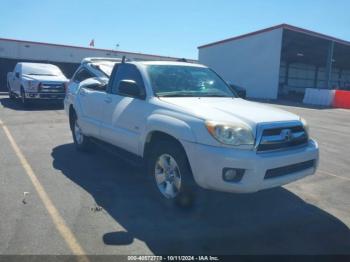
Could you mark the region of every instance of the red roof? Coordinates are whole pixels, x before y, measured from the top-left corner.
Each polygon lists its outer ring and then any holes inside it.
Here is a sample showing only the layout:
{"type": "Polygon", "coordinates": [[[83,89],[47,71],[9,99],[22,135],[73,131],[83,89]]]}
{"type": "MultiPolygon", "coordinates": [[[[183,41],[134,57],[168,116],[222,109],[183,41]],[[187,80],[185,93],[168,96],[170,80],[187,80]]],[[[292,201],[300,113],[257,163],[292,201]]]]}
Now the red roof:
{"type": "MultiPolygon", "coordinates": [[[[69,48],[84,49],[94,51],[101,51],[115,53],[119,53],[135,55],[142,55],[149,56],[157,58],[163,58],[176,59],[180,59],[176,57],[165,56],[161,56],[157,55],[140,53],[132,52],[107,49],[103,49],[87,47],[76,46],[68,45],[57,44],[41,42],[30,41],[13,39],[1,38],[0,37],[0,41],[7,41],[21,43],[32,44],[36,44],[49,46],[64,47],[69,48]]],[[[190,61],[194,61],[196,60],[186,59],[190,61]]]]}
{"type": "Polygon", "coordinates": [[[230,38],[215,42],[200,46],[197,48],[204,48],[232,41],[259,34],[281,28],[309,35],[328,40],[347,45],[350,45],[350,42],[330,36],[316,32],[298,27],[287,24],[281,24],[279,25],[260,30],[250,33],[230,38]]]}

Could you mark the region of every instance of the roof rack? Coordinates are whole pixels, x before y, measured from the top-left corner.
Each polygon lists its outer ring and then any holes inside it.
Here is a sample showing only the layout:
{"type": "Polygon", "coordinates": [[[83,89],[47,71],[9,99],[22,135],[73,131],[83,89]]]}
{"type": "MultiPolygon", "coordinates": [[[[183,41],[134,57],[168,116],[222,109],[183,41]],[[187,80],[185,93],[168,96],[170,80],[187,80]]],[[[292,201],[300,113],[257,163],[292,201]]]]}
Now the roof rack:
{"type": "Polygon", "coordinates": [[[187,64],[188,60],[184,58],[177,59],[178,62],[186,62],[187,64]]]}
{"type": "Polygon", "coordinates": [[[126,58],[128,57],[124,55],[121,60],[121,63],[134,62],[138,62],[151,61],[155,61],[153,60],[142,59],[136,58],[126,58]]]}
{"type": "Polygon", "coordinates": [[[115,58],[101,57],[86,57],[88,58],[84,58],[81,62],[82,63],[88,63],[102,61],[120,62],[123,60],[119,58],[115,58]]]}

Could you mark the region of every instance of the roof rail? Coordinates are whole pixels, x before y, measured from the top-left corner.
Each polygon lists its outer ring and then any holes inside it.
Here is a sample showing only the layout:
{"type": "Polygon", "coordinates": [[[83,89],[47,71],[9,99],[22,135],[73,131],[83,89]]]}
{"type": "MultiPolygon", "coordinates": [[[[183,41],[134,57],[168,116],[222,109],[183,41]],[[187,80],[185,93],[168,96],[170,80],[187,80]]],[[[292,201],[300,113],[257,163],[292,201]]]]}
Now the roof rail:
{"type": "Polygon", "coordinates": [[[81,63],[88,63],[102,61],[120,62],[123,61],[119,58],[115,58],[101,57],[100,57],[89,57],[82,59],[81,63]]]}
{"type": "Polygon", "coordinates": [[[188,60],[184,58],[177,59],[178,62],[186,62],[187,64],[188,60]]]}

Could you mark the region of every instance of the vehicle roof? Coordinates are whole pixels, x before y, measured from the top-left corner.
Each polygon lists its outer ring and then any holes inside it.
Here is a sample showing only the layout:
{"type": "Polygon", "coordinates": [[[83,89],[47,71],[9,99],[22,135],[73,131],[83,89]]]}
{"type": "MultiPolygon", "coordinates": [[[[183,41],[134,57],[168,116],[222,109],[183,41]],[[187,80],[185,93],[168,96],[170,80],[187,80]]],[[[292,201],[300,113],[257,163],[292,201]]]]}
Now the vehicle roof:
{"type": "Polygon", "coordinates": [[[87,63],[91,63],[106,62],[120,62],[123,60],[119,58],[115,58],[99,57],[88,57],[83,59],[82,58],[81,64],[87,63]]]}
{"type": "Polygon", "coordinates": [[[56,65],[45,63],[40,63],[24,62],[19,62],[18,64],[22,65],[23,68],[23,66],[26,67],[37,68],[41,67],[39,68],[45,67],[49,67],[57,69],[58,67],[56,65]]]}
{"type": "Polygon", "coordinates": [[[186,66],[199,67],[206,68],[206,66],[201,64],[193,63],[184,62],[172,61],[137,61],[133,62],[130,62],[130,63],[146,65],[167,65],[182,66],[186,66]]]}

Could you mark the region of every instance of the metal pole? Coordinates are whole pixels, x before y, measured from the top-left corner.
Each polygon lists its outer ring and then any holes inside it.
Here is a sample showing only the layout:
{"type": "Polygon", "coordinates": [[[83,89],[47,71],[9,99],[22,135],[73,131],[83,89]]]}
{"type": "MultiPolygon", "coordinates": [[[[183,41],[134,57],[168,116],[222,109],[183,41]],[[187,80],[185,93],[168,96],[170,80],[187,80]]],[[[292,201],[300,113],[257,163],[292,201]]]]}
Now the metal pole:
{"type": "Polygon", "coordinates": [[[334,50],[334,41],[331,41],[329,45],[327,57],[326,67],[325,72],[325,88],[327,89],[331,89],[332,71],[333,52],[334,50]]]}

